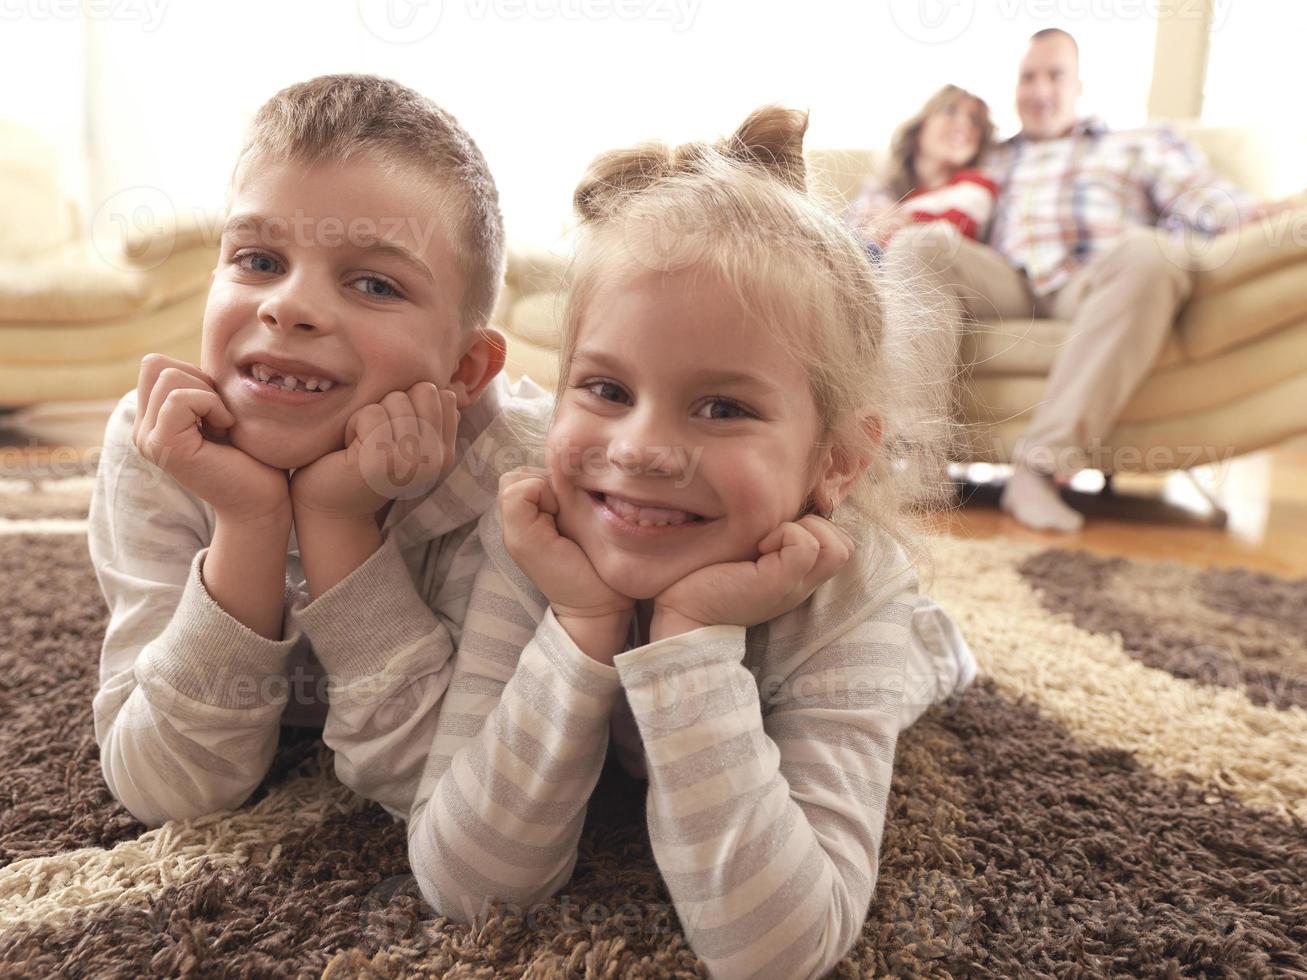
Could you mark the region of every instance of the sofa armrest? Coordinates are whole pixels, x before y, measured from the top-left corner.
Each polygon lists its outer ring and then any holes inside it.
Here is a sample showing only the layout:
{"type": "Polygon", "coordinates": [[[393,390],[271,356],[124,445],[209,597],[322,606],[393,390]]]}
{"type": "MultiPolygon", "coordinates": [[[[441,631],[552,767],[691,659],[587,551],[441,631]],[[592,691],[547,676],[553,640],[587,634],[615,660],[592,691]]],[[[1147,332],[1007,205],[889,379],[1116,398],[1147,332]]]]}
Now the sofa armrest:
{"type": "Polygon", "coordinates": [[[194,249],[218,251],[222,230],[222,215],[216,212],[192,210],[159,217],[146,229],[133,228],[124,235],[119,264],[129,267],[152,269],[177,253],[194,249]]]}

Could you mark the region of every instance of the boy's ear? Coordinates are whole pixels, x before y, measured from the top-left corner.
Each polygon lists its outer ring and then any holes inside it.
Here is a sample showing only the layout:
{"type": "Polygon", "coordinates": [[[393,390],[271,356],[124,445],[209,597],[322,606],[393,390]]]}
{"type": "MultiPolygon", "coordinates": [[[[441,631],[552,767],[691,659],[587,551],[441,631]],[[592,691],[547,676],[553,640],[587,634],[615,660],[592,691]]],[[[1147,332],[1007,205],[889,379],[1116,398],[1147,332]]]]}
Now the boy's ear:
{"type": "Polygon", "coordinates": [[[450,378],[448,386],[457,396],[457,406],[460,410],[474,402],[484,389],[504,367],[506,356],[506,341],[502,334],[492,328],[478,328],[471,342],[463,352],[450,378]]]}
{"type": "Polygon", "coordinates": [[[824,470],[820,473],[815,494],[817,505],[826,513],[831,513],[845,497],[859,476],[870,466],[874,454],[878,449],[883,435],[881,418],[876,415],[866,415],[859,421],[862,438],[857,446],[838,449],[828,449],[823,456],[824,470]]]}

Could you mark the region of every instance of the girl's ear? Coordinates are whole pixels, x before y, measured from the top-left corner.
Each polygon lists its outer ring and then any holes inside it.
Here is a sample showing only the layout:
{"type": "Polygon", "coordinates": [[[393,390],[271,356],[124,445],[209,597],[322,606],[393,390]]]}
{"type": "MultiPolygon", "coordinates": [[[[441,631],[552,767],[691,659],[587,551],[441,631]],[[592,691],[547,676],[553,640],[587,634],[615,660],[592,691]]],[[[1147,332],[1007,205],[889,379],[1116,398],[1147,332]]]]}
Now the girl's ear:
{"type": "Polygon", "coordinates": [[[879,416],[870,414],[862,417],[859,423],[861,438],[854,443],[825,451],[824,470],[819,475],[814,495],[818,506],[824,513],[831,513],[846,496],[854,483],[871,464],[882,439],[882,421],[879,416]]]}
{"type": "Polygon", "coordinates": [[[506,357],[506,341],[502,334],[490,328],[479,328],[470,344],[462,354],[450,378],[448,386],[457,396],[457,407],[461,410],[475,401],[482,391],[503,368],[506,357]]]}

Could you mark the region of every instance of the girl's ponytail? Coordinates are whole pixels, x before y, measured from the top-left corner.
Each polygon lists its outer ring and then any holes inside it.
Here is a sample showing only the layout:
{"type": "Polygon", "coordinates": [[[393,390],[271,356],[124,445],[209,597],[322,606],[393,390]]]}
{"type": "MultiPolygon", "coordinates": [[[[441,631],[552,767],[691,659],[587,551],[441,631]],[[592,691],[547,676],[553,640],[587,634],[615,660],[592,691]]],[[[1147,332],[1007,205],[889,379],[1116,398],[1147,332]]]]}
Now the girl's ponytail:
{"type": "Polygon", "coordinates": [[[673,147],[657,141],[645,142],[631,148],[603,153],[594,160],[574,192],[573,205],[583,223],[602,222],[619,212],[631,196],[673,177],[705,173],[715,155],[758,170],[801,193],[806,191],[806,171],[803,153],[803,137],[808,124],[808,113],[778,106],[765,106],[752,112],[733,135],[712,145],[700,141],[673,147]]]}
{"type": "Polygon", "coordinates": [[[732,136],[720,142],[717,147],[725,155],[740,162],[760,167],[772,176],[801,193],[806,190],[806,170],[803,152],[803,139],[808,123],[807,112],[772,105],[759,108],[751,113],[732,136]]]}

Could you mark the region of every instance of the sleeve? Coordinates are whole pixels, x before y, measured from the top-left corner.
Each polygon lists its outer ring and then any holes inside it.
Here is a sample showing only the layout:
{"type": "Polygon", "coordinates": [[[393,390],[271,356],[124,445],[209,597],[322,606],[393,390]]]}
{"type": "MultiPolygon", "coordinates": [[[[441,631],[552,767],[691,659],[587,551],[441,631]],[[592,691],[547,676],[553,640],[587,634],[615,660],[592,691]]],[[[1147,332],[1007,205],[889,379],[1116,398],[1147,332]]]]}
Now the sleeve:
{"type": "Polygon", "coordinates": [[[915,588],[879,605],[870,617],[818,649],[785,676],[755,678],[743,665],[747,632],[741,627],[711,626],[623,653],[614,660],[646,748],[649,779],[647,808],[652,849],[690,944],[715,977],[819,977],[841,961],[861,933],[874,887],[899,724],[898,719],[915,588]]]}
{"type": "Polygon", "coordinates": [[[478,576],[455,662],[455,667],[409,824],[409,859],[425,900],[441,914],[460,922],[472,922],[495,900],[526,907],[555,893],[572,875],[589,798],[601,774],[607,748],[609,717],[620,691],[615,669],[584,654],[547,607],[540,621],[515,598],[502,574],[488,562],[478,576]]]}
{"type": "MultiPolygon", "coordinates": [[[[329,707],[323,731],[324,742],[335,752],[335,771],[341,782],[363,797],[375,801],[401,822],[408,817],[427,754],[433,738],[439,709],[453,670],[453,623],[421,598],[394,537],[386,538],[375,553],[327,592],[292,611],[292,619],[312,644],[314,652],[327,674],[329,707]]],[[[458,557],[443,579],[442,590],[459,581],[464,573],[458,557]]]]}
{"type": "Polygon", "coordinates": [[[1172,127],[1162,126],[1155,131],[1156,138],[1149,143],[1151,183],[1149,190],[1151,202],[1158,216],[1158,225],[1176,230],[1192,230],[1205,234],[1217,234],[1234,229],[1254,211],[1258,204],[1256,198],[1212,170],[1201,151],[1190,141],[1182,137],[1172,127]]]}
{"type": "Polygon", "coordinates": [[[151,826],[241,806],[265,776],[278,744],[281,714],[289,696],[283,673],[297,638],[269,641],[232,618],[206,591],[201,577],[211,531],[207,513],[196,499],[139,454],[131,440],[136,394],[130,393],[111,415],[97,468],[88,524],[88,548],[109,613],[101,654],[98,689],[93,701],[94,727],[104,779],[116,799],[139,820],[151,826]]]}
{"type": "Polygon", "coordinates": [[[872,234],[875,224],[889,212],[895,209],[898,203],[879,179],[872,178],[866,182],[845,213],[844,219],[847,226],[862,239],[868,239],[872,234]]]}
{"type": "Polygon", "coordinates": [[[905,203],[914,222],[948,221],[956,226],[963,235],[975,239],[983,237],[994,211],[997,187],[990,179],[976,171],[960,171],[943,187],[914,197],[905,203]]]}

